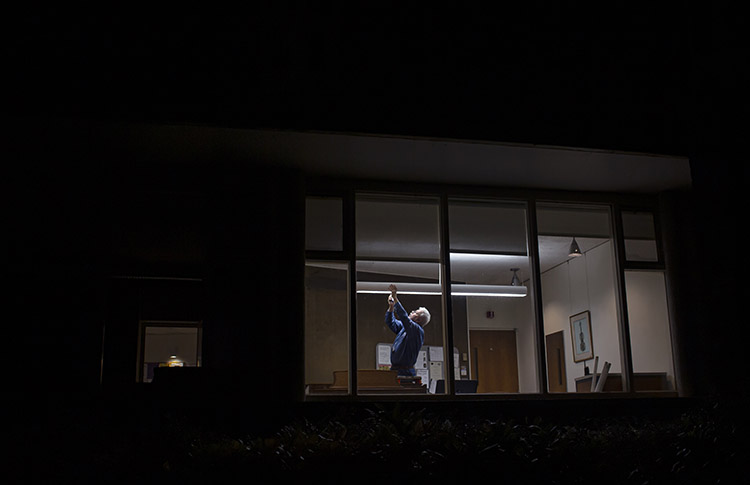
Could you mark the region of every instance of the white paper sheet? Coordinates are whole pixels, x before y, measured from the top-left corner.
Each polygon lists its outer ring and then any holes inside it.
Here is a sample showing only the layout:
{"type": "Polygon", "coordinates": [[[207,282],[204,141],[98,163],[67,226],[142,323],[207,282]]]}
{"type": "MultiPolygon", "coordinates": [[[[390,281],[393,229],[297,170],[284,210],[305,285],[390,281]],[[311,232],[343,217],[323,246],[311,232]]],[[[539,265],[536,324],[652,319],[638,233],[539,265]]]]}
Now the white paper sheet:
{"type": "Polygon", "coordinates": [[[443,347],[431,346],[429,348],[429,360],[432,362],[436,361],[438,362],[442,362],[443,360],[443,347]]]}
{"type": "Polygon", "coordinates": [[[430,379],[438,380],[443,379],[443,362],[430,362],[429,373],[430,371],[430,379]]]}
{"type": "Polygon", "coordinates": [[[377,344],[377,366],[386,365],[391,365],[390,355],[391,353],[391,344],[377,344]]]}

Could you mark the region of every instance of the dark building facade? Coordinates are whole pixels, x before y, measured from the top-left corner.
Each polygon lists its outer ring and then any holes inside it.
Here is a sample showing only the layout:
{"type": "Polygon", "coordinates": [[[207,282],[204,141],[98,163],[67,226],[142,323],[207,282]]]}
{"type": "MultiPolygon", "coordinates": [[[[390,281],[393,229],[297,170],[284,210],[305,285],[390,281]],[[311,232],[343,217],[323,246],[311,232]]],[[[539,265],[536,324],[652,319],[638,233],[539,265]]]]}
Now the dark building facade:
{"type": "MultiPolygon", "coordinates": [[[[357,146],[347,146],[343,165],[329,166],[317,159],[334,160],[351,135],[229,130],[185,126],[73,123],[66,125],[47,120],[26,125],[19,145],[9,265],[13,285],[12,361],[22,363],[11,377],[11,390],[18,396],[72,398],[94,394],[137,396],[157,392],[173,405],[199,405],[286,412],[315,403],[383,399],[351,390],[344,396],[309,396],[306,337],[311,325],[306,306],[306,265],[316,253],[306,252],[306,196],[369,193],[421,196],[448,193],[462,197],[586,203],[650,208],[658,221],[659,269],[665,276],[672,363],[670,392],[647,396],[626,384],[597,400],[614,409],[633,406],[632,401],[668,400],[742,392],[727,366],[734,361],[732,332],[703,324],[708,317],[732,315],[732,286],[719,280],[706,292],[703,278],[715,270],[696,271],[695,260],[706,250],[706,229],[715,223],[703,195],[709,193],[693,163],[685,158],[604,153],[605,176],[586,179],[586,190],[567,189],[565,175],[550,178],[541,168],[555,166],[549,160],[533,159],[508,164],[481,184],[446,183],[441,173],[422,170],[424,162],[408,150],[409,144],[427,143],[437,152],[473,144],[454,140],[403,140],[415,169],[403,164],[396,183],[391,176],[371,176],[380,169],[357,161],[357,146]],[[171,327],[195,333],[196,361],[177,369],[156,370],[146,368],[149,337],[171,327]],[[609,184],[623,182],[616,171],[633,167],[645,156],[654,172],[640,171],[641,182],[625,182],[622,190],[609,190],[609,184]],[[298,140],[299,136],[326,141],[316,154],[298,140]],[[536,167],[514,180],[513,167],[536,167]],[[663,188],[641,188],[650,181],[663,188]]],[[[533,402],[553,412],[582,399],[569,387],[565,400],[549,389],[548,355],[537,355],[531,386],[511,393],[480,394],[481,401],[507,408],[533,402]]],[[[618,370],[625,380],[634,372],[634,351],[623,346],[621,332],[618,370]]],[[[473,402],[473,396],[420,396],[415,399],[473,402]]],[[[543,153],[546,148],[492,145],[497,151],[527,149],[543,153]]],[[[357,136],[360,141],[388,144],[393,138],[357,136]]],[[[537,297],[536,314],[549,319],[542,297],[537,297]]],[[[458,319],[452,319],[454,342],[459,347],[458,319]]],[[[369,368],[360,351],[360,362],[349,360],[347,365],[369,368]]],[[[340,336],[346,346],[359,344],[350,334],[340,336]]],[[[364,300],[353,299],[353,322],[364,300]]],[[[527,280],[532,292],[542,290],[542,282],[527,280]]],[[[572,156],[569,151],[550,148],[553,156],[572,156]]],[[[538,333],[533,347],[540,350],[545,344],[538,333]]],[[[415,400],[397,393],[385,400],[415,400]]],[[[399,163],[399,152],[390,152],[391,163],[399,163]]],[[[647,262],[629,268],[654,270],[647,262]]],[[[470,160],[457,166],[470,171],[470,160]]],[[[591,156],[581,150],[572,157],[591,156]]]]}

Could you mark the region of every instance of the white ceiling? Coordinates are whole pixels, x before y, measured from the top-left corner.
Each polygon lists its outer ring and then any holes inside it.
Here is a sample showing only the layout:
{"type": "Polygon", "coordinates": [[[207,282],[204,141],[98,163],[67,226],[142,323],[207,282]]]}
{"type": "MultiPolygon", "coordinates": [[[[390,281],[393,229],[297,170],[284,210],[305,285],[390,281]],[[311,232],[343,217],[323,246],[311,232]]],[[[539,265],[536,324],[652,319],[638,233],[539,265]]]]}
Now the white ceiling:
{"type": "MultiPolygon", "coordinates": [[[[453,281],[467,282],[473,284],[510,284],[513,275],[512,268],[519,268],[518,277],[527,285],[530,278],[530,265],[528,256],[512,255],[455,254],[451,254],[451,276],[453,281]]],[[[403,262],[365,261],[358,263],[357,270],[377,274],[388,274],[396,276],[437,279],[439,274],[438,263],[413,263],[403,262]]],[[[565,236],[540,236],[539,241],[540,269],[543,273],[571,259],[568,255],[572,238],[565,236]]],[[[606,242],[608,238],[578,237],[576,239],[582,252],[586,252],[606,242]]]]}

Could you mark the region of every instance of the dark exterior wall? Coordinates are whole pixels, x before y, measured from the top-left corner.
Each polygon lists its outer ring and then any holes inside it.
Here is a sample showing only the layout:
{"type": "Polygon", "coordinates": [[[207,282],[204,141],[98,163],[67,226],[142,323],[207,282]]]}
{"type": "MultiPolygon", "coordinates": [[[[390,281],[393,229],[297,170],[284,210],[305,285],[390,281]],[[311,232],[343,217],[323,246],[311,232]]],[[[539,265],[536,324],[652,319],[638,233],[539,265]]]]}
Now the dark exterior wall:
{"type": "Polygon", "coordinates": [[[12,281],[8,361],[14,369],[6,384],[16,392],[91,392],[104,388],[117,392],[135,387],[139,320],[203,320],[203,364],[211,379],[198,378],[197,384],[211,380],[243,398],[271,401],[296,399],[303,389],[303,331],[304,197],[301,174],[295,170],[269,166],[258,161],[212,160],[205,163],[169,165],[153,159],[141,158],[120,146],[99,144],[87,137],[86,130],[61,130],[65,136],[52,130],[28,131],[9,177],[15,184],[9,198],[13,203],[10,226],[8,278],[12,281]]]}
{"type": "MultiPolygon", "coordinates": [[[[77,137],[36,130],[24,132],[25,149],[11,154],[11,172],[8,277],[14,283],[8,293],[10,304],[7,360],[11,364],[6,386],[23,392],[88,391],[110,386],[134,386],[138,319],[192,319],[194,315],[203,320],[203,361],[205,378],[197,381],[252,402],[265,402],[268,406],[300,400],[303,389],[304,282],[304,183],[300,172],[254,160],[208,160],[201,163],[163,163],[132,150],[125,156],[120,146],[89,146],[84,129],[77,137]],[[139,276],[175,276],[199,280],[195,283],[113,279],[112,275],[139,276]]],[[[696,190],[686,194],[664,194],[662,204],[673,313],[678,332],[678,362],[683,366],[682,385],[698,396],[741,389],[734,381],[742,349],[737,335],[743,325],[734,312],[741,297],[738,266],[730,262],[715,268],[702,267],[700,253],[713,247],[713,234],[738,234],[740,216],[740,191],[721,191],[728,173],[713,173],[709,168],[718,155],[708,154],[695,161],[696,190]],[[708,274],[711,284],[705,287],[702,276],[708,274]]]]}

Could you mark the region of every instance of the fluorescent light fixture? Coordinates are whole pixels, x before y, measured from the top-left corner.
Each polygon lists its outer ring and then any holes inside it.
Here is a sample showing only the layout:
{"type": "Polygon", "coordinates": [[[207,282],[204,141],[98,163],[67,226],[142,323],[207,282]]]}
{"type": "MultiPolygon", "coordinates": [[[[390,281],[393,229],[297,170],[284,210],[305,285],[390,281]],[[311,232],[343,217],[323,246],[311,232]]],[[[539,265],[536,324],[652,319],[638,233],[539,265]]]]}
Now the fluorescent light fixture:
{"type": "Polygon", "coordinates": [[[528,289],[524,286],[498,285],[483,285],[461,284],[451,284],[451,293],[455,296],[473,296],[496,297],[525,297],[528,289]]]}
{"type": "MultiPolygon", "coordinates": [[[[403,294],[434,295],[438,295],[442,294],[442,286],[438,283],[397,283],[398,293],[403,294]]],[[[388,287],[391,283],[381,282],[367,282],[357,281],[357,293],[384,294],[390,294],[388,287]]]]}
{"type": "MultiPolygon", "coordinates": [[[[451,284],[451,294],[455,296],[509,297],[526,297],[527,289],[525,286],[493,285],[451,284]]],[[[396,283],[399,294],[426,295],[442,295],[442,290],[441,285],[437,283],[396,283]]],[[[377,282],[360,282],[357,282],[357,293],[380,294],[391,294],[387,286],[391,283],[377,282]]]]}

